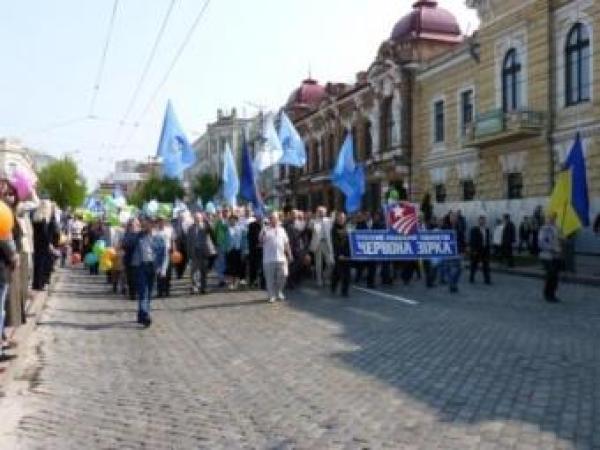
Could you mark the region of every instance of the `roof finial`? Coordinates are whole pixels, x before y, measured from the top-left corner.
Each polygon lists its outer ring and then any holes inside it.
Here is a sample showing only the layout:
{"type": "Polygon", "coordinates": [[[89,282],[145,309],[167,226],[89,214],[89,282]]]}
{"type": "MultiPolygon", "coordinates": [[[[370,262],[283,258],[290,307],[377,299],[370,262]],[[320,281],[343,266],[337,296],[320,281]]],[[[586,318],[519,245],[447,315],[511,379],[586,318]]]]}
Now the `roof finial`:
{"type": "Polygon", "coordinates": [[[309,61],[308,68],[308,79],[311,80],[312,80],[312,71],[311,64],[309,61]]]}

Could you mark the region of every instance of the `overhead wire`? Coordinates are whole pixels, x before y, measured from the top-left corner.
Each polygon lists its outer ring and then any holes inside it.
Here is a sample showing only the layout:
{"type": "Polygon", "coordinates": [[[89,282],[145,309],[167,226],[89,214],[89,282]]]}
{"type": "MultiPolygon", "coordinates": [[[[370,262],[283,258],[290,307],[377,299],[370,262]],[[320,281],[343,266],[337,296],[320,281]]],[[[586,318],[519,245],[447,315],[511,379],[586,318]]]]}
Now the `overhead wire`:
{"type": "Polygon", "coordinates": [[[114,0],[113,7],[109,23],[108,30],[100,60],[98,71],[95,80],[93,88],[93,92],[88,115],[93,118],[96,103],[99,93],[108,53],[116,19],[118,10],[119,0],[114,0]]]}
{"type": "MultiPolygon", "coordinates": [[[[139,123],[148,112],[161,90],[167,82],[170,75],[184,51],[193,36],[195,31],[203,18],[209,5],[212,0],[206,0],[196,16],[184,39],[178,49],[172,61],[157,87],[153,92],[145,106],[135,123],[139,123]]],[[[139,128],[134,129],[125,142],[123,146],[127,146],[139,128]]]]}
{"type": "Polygon", "coordinates": [[[177,0],[171,0],[169,5],[166,11],[156,36],[150,53],[147,59],[142,72],[132,96],[123,115],[114,141],[117,142],[122,128],[122,124],[125,124],[131,113],[141,91],[141,89],[148,75],[161,41],[163,37],[172,13],[177,0]]]}

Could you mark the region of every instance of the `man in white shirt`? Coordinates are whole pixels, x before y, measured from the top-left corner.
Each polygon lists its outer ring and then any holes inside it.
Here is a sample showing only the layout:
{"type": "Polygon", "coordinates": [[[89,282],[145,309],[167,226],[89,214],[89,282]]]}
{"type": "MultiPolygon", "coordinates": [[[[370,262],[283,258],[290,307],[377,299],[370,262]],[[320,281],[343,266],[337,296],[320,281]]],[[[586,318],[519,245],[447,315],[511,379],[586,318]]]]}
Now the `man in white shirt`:
{"type": "Polygon", "coordinates": [[[333,263],[333,248],[331,238],[331,234],[332,224],[331,219],[326,217],[327,212],[325,207],[318,207],[316,213],[316,217],[311,225],[312,235],[311,242],[309,248],[314,255],[315,259],[315,268],[317,284],[321,287],[323,286],[324,273],[323,264],[325,262],[327,266],[327,273],[330,273],[333,263]]]}
{"type": "Polygon", "coordinates": [[[281,302],[286,299],[283,293],[288,273],[288,265],[292,260],[288,237],[284,228],[280,224],[278,212],[273,212],[269,217],[269,224],[261,233],[261,240],[263,248],[263,267],[269,299],[269,303],[274,303],[278,298],[281,302]]]}

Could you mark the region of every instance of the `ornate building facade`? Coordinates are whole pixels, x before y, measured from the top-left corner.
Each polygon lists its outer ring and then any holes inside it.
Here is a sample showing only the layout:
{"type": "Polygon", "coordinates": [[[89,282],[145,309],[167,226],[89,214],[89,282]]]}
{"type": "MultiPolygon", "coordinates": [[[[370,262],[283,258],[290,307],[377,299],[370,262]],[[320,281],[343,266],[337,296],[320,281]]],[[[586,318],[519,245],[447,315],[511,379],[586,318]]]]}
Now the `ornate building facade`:
{"type": "Polygon", "coordinates": [[[481,21],[479,29],[471,36],[463,36],[454,17],[431,0],[421,0],[414,4],[413,11],[396,24],[389,39],[382,44],[374,62],[352,85],[334,84],[319,85],[308,79],[292,95],[284,108],[292,115],[308,149],[308,164],[302,171],[287,171],[279,182],[283,200],[296,201],[300,207],[313,207],[321,203],[334,207],[341,206],[341,196],[333,190],[328,178],[346,132],[352,132],[357,159],[367,166],[368,186],[364,209],[377,210],[392,185],[417,203],[427,191],[431,194],[439,214],[448,209],[462,209],[470,218],[484,212],[492,218],[509,211],[518,220],[546,202],[561,164],[573,143],[577,132],[581,134],[587,162],[588,178],[593,215],[600,211],[600,57],[600,2],[592,0],[466,0],[467,5],[477,10],[481,21]]]}

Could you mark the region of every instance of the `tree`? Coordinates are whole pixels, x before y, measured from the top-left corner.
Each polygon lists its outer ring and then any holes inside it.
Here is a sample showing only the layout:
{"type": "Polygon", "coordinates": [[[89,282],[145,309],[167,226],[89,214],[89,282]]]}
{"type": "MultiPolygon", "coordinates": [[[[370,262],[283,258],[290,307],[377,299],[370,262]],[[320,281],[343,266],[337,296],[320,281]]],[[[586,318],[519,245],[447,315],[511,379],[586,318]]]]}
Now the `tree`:
{"type": "Polygon", "coordinates": [[[132,204],[141,207],[146,202],[153,200],[164,203],[173,203],[175,200],[184,198],[185,192],[180,180],[166,177],[161,177],[153,174],[145,181],[129,196],[128,201],[132,204]]]}
{"type": "Polygon", "coordinates": [[[66,157],[44,167],[38,174],[38,192],[42,195],[46,195],[51,199],[56,202],[59,207],[63,209],[68,207],[75,208],[82,205],[86,196],[86,185],[85,181],[78,171],[78,167],[73,159],[66,157]]]}
{"type": "Polygon", "coordinates": [[[210,174],[202,174],[195,178],[192,188],[192,191],[195,196],[200,198],[204,204],[212,200],[218,192],[220,185],[218,177],[210,174]]]}

